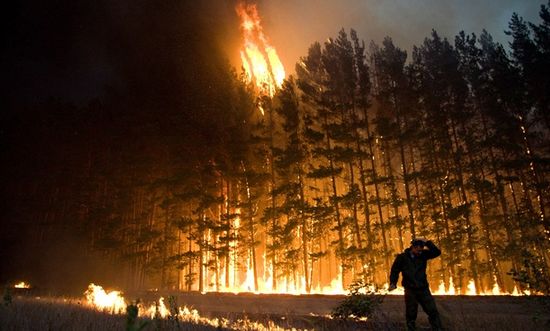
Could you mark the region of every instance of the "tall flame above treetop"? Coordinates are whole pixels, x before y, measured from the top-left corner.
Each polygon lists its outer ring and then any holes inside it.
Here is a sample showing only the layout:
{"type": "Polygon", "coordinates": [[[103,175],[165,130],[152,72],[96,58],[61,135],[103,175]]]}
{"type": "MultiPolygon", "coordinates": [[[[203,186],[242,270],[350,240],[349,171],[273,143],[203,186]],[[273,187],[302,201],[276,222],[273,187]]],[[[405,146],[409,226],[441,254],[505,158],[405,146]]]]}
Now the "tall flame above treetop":
{"type": "Polygon", "coordinates": [[[247,4],[241,1],[236,7],[236,11],[240,19],[240,26],[243,38],[243,47],[240,52],[243,67],[249,81],[254,83],[263,95],[273,96],[276,89],[281,86],[285,77],[285,71],[274,47],[269,44],[268,40],[263,31],[260,18],[255,4],[247,4]]]}

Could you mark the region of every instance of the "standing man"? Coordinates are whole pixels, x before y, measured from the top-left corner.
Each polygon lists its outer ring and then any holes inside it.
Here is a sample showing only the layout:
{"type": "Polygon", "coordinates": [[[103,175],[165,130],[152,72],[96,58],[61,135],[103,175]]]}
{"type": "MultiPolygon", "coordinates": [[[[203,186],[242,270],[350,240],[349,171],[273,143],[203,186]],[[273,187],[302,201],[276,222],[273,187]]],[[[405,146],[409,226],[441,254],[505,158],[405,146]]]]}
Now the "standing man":
{"type": "Polygon", "coordinates": [[[416,238],[411,241],[411,247],[406,249],[403,253],[397,255],[391,268],[389,292],[397,288],[396,287],[400,271],[402,274],[402,285],[405,290],[406,320],[408,331],[416,330],[415,323],[417,317],[418,307],[419,303],[428,316],[430,324],[433,330],[442,330],[441,323],[434,299],[430,291],[426,273],[427,261],[439,256],[442,252],[432,242],[422,238],[416,238]]]}

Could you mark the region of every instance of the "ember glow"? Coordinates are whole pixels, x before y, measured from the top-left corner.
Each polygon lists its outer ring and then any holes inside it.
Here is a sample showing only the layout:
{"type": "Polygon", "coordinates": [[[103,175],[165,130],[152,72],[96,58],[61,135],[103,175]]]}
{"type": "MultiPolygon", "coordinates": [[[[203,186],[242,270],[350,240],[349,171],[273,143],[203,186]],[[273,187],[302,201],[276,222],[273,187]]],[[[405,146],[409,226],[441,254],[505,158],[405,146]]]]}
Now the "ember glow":
{"type": "Polygon", "coordinates": [[[281,86],[285,77],[285,70],[277,54],[276,50],[269,42],[262,29],[260,17],[255,4],[246,4],[241,2],[237,5],[236,10],[241,22],[241,28],[243,39],[243,48],[240,52],[242,64],[249,81],[254,83],[262,95],[273,96],[277,87],[281,86]]]}

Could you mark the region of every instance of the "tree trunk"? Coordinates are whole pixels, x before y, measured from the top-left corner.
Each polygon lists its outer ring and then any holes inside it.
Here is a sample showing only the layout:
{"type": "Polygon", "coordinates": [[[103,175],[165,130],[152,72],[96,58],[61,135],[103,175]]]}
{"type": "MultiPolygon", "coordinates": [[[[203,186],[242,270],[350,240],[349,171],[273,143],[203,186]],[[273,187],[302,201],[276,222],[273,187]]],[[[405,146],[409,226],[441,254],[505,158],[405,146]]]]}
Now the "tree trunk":
{"type": "MultiPolygon", "coordinates": [[[[371,268],[374,268],[374,261],[372,253],[374,239],[372,233],[370,215],[368,196],[368,191],[365,179],[365,172],[362,155],[359,158],[359,166],[360,176],[359,178],[361,186],[362,197],[364,208],[363,212],[365,217],[365,228],[367,236],[367,251],[369,263],[369,269],[366,271],[369,282],[372,283],[374,282],[374,273],[371,268]]],[[[363,153],[360,146],[359,139],[357,139],[357,149],[360,155],[363,153]]]]}
{"type": "MultiPolygon", "coordinates": [[[[406,161],[405,152],[405,146],[403,139],[402,126],[400,116],[397,117],[399,131],[398,132],[398,139],[400,158],[403,176],[403,182],[405,193],[405,202],[406,202],[409,219],[409,228],[412,238],[416,238],[415,218],[412,203],[410,188],[410,180],[408,170],[408,166],[406,161]]],[[[406,126],[406,120],[405,123],[406,126]]]]}
{"type": "MultiPolygon", "coordinates": [[[[341,255],[341,263],[342,273],[345,274],[345,267],[344,256],[345,246],[340,211],[338,199],[338,195],[336,183],[336,179],[334,173],[335,169],[332,155],[328,157],[331,174],[332,197],[335,210],[335,215],[337,223],[338,241],[338,249],[341,255]]],[[[332,146],[329,132],[328,131],[328,122],[327,115],[325,114],[323,115],[326,130],[325,134],[326,138],[326,147],[328,151],[332,151],[332,146]]],[[[345,287],[344,277],[342,275],[342,286],[345,287]]]]}
{"type": "Polygon", "coordinates": [[[374,149],[372,145],[372,136],[371,134],[367,110],[364,106],[363,112],[365,124],[365,128],[367,133],[368,139],[368,145],[370,156],[372,171],[372,179],[374,186],[375,190],[375,194],[377,205],[378,214],[381,227],[382,242],[384,254],[385,273],[386,277],[384,278],[388,279],[389,275],[390,268],[389,257],[389,251],[387,243],[386,234],[385,224],[383,214],[377,173],[374,153],[374,149]]]}
{"type": "MultiPolygon", "coordinates": [[[[458,181],[459,187],[459,192],[461,201],[461,205],[468,205],[469,202],[464,183],[463,169],[460,153],[460,148],[455,125],[451,119],[451,141],[453,152],[455,167],[455,175],[458,181]]],[[[482,287],[479,272],[477,257],[475,253],[476,249],[474,241],[474,234],[469,211],[464,216],[466,223],[466,229],[468,250],[470,262],[470,267],[476,290],[476,294],[479,294],[482,287]]]]}
{"type": "MultiPolygon", "coordinates": [[[[269,116],[270,122],[269,126],[270,136],[270,151],[269,155],[270,173],[271,195],[271,207],[274,212],[276,205],[276,197],[274,192],[275,186],[275,178],[274,159],[273,155],[274,145],[274,139],[273,116],[273,110],[270,104],[269,111],[269,116]]],[[[272,289],[275,290],[277,289],[277,272],[276,268],[277,258],[277,254],[273,250],[271,259],[272,273],[272,289]]],[[[272,228],[273,234],[277,224],[277,219],[273,216],[272,223],[272,228]]],[[[272,243],[276,242],[276,238],[272,238],[272,243]]]]}

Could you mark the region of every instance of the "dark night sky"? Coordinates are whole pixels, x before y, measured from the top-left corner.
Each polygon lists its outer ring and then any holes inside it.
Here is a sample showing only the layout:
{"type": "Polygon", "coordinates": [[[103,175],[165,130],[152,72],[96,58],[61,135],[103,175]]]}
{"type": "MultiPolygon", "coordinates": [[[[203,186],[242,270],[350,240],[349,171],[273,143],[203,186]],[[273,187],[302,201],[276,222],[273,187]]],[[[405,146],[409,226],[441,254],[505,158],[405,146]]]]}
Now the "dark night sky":
{"type": "MultiPolygon", "coordinates": [[[[29,0],[18,2],[5,13],[7,49],[3,52],[2,65],[3,80],[7,83],[9,95],[27,101],[53,96],[78,102],[102,95],[106,86],[120,83],[119,71],[120,61],[132,57],[139,57],[140,42],[148,43],[150,38],[165,38],[170,36],[145,36],[141,39],[133,34],[139,33],[140,18],[139,3],[128,1],[37,1],[29,0]],[[128,33],[134,38],[131,44],[126,40],[128,33]]],[[[507,43],[507,38],[503,32],[512,13],[517,12],[528,20],[537,21],[537,13],[543,1],[538,0],[468,1],[448,0],[444,1],[370,0],[322,1],[305,0],[289,1],[258,1],[266,32],[276,48],[288,72],[292,72],[295,62],[306,53],[309,45],[335,35],[342,27],[356,29],[363,40],[379,42],[388,34],[403,48],[409,49],[415,44],[420,44],[433,27],[442,35],[452,38],[461,30],[478,33],[485,28],[500,42],[507,43]]],[[[235,1],[213,0],[200,5],[196,15],[213,27],[211,31],[222,44],[228,57],[233,65],[238,66],[238,27],[233,9],[235,1]]],[[[191,33],[199,33],[192,24],[185,24],[186,16],[182,14],[182,29],[189,29],[191,33]]],[[[159,5],[153,5],[149,10],[150,18],[154,19],[156,9],[161,9],[159,5]]]]}
{"type": "Polygon", "coordinates": [[[27,101],[46,96],[57,96],[69,98],[90,98],[99,93],[100,86],[113,77],[106,51],[108,40],[107,30],[110,23],[103,13],[82,2],[60,1],[43,2],[37,1],[22,1],[12,7],[12,25],[8,27],[7,39],[8,47],[5,55],[8,61],[3,71],[15,96],[22,97],[27,101]]]}
{"type": "Polygon", "coordinates": [[[169,1],[162,5],[151,1],[136,2],[132,1],[83,1],[79,0],[35,1],[20,1],[10,9],[5,32],[8,46],[2,57],[3,79],[9,88],[8,95],[21,100],[32,101],[51,96],[75,102],[86,101],[94,97],[101,96],[106,86],[120,84],[122,67],[126,66],[128,61],[142,62],[144,56],[154,57],[154,53],[142,54],[139,49],[155,49],[155,38],[161,41],[157,44],[167,44],[167,39],[173,38],[168,44],[176,49],[158,49],[160,56],[183,57],[186,43],[177,39],[184,35],[198,35],[202,38],[232,41],[238,32],[238,24],[234,23],[233,4],[226,1],[212,1],[205,4],[196,4],[191,1],[184,2],[189,9],[181,9],[181,13],[171,12],[169,1]],[[209,26],[210,32],[204,33],[204,26],[209,26]],[[226,28],[228,24],[234,27],[234,32],[226,28]],[[196,22],[200,19],[202,26],[196,22]]]}

